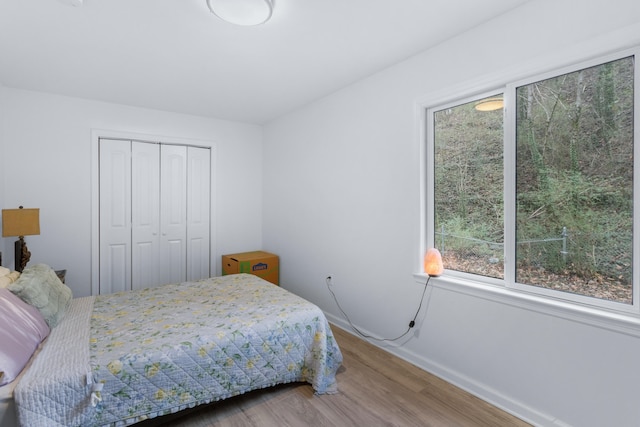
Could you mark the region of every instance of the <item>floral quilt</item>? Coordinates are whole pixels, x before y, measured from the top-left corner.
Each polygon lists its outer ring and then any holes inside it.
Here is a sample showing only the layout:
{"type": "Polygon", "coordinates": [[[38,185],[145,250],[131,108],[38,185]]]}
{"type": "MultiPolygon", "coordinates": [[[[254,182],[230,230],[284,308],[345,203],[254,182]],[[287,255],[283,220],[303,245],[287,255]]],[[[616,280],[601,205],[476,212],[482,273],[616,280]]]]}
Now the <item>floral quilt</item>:
{"type": "Polygon", "coordinates": [[[311,384],[317,394],[337,392],[335,374],[343,359],[327,321],[319,308],[294,294],[252,275],[240,274],[207,279],[202,281],[168,285],[136,291],[97,296],[94,303],[90,326],[90,363],[94,384],[92,398],[96,413],[93,425],[124,425],[281,383],[303,381],[311,384]]]}

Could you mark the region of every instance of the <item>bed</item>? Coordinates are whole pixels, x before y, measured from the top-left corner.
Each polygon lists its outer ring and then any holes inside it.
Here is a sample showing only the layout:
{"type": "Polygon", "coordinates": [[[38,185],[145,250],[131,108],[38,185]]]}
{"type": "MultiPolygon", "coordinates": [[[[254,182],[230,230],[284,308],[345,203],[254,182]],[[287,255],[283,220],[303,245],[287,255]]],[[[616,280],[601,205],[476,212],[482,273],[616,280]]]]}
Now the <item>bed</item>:
{"type": "Polygon", "coordinates": [[[326,318],[318,307],[283,289],[253,275],[237,274],[128,292],[72,299],[19,379],[13,382],[13,402],[20,426],[123,426],[237,395],[253,390],[291,382],[308,382],[317,394],[335,393],[337,389],[335,374],[343,359],[326,318]]]}

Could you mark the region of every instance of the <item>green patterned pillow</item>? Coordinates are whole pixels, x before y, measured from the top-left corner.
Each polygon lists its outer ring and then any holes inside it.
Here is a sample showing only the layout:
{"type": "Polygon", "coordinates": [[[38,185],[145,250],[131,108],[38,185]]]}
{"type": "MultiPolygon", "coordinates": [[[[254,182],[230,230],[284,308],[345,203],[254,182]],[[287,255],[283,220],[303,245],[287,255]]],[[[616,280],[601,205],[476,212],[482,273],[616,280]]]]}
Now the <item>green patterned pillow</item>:
{"type": "Polygon", "coordinates": [[[37,264],[33,266],[25,268],[19,278],[13,283],[8,286],[8,289],[27,303],[37,308],[41,313],[50,328],[55,327],[62,318],[70,304],[72,297],[72,293],[71,289],[62,283],[52,268],[44,264],[37,264]]]}

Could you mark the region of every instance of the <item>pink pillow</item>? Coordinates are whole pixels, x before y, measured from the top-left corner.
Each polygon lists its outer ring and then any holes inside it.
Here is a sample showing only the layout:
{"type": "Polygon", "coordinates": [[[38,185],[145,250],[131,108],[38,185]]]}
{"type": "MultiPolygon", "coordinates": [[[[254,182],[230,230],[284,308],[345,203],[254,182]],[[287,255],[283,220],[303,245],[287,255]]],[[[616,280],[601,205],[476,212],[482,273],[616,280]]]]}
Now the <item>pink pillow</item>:
{"type": "Polygon", "coordinates": [[[48,336],[50,329],[38,309],[27,304],[7,289],[0,288],[0,374],[0,386],[13,381],[20,373],[29,360],[41,341],[48,336]]]}

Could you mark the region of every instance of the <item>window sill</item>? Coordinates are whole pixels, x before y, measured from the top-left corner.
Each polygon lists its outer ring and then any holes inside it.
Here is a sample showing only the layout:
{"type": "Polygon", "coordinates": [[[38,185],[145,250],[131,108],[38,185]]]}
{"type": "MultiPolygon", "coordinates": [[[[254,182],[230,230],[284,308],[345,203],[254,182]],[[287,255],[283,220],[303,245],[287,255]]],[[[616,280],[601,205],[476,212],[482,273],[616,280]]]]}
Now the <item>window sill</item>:
{"type": "MultiPolygon", "coordinates": [[[[448,276],[446,273],[442,276],[430,278],[429,286],[451,292],[455,292],[523,309],[528,310],[555,317],[573,321],[640,338],[640,319],[637,315],[614,312],[551,298],[532,294],[527,292],[495,285],[486,284],[460,277],[448,276]]],[[[417,273],[413,275],[416,282],[424,285],[427,279],[427,275],[423,273],[417,273]]]]}

